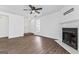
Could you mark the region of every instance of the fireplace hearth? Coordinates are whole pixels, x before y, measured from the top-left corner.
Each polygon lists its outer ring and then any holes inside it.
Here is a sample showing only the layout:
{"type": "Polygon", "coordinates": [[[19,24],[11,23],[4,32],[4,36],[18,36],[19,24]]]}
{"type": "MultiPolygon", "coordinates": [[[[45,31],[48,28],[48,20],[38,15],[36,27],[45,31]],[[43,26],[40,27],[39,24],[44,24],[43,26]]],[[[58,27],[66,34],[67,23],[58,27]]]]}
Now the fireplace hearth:
{"type": "Polygon", "coordinates": [[[78,48],[78,28],[62,28],[62,40],[63,38],[62,42],[66,43],[68,45],[77,50],[78,48]]]}

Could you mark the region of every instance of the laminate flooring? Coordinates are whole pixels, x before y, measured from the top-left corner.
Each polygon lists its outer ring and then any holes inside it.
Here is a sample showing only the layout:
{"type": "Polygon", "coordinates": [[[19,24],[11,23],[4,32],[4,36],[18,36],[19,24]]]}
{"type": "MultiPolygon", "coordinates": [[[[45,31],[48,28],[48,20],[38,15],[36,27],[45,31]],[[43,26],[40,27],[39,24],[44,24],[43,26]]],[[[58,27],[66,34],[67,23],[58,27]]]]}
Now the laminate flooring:
{"type": "Polygon", "coordinates": [[[0,37],[0,54],[71,54],[67,51],[57,43],[56,44],[55,39],[48,38],[40,36],[30,35],[27,36],[16,38],[9,39],[5,38],[1,39],[0,37]]]}

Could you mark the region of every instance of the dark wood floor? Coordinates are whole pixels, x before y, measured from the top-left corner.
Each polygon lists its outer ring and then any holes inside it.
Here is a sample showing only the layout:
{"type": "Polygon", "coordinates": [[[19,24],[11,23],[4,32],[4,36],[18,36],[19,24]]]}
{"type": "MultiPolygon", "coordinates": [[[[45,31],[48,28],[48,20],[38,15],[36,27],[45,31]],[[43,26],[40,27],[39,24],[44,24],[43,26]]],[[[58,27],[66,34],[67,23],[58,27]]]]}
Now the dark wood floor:
{"type": "Polygon", "coordinates": [[[68,52],[58,44],[54,41],[54,39],[47,38],[38,36],[30,35],[31,36],[26,36],[18,38],[9,39],[3,38],[5,39],[0,39],[0,53],[7,54],[5,53],[14,54],[69,54],[69,52],[68,52]]]}

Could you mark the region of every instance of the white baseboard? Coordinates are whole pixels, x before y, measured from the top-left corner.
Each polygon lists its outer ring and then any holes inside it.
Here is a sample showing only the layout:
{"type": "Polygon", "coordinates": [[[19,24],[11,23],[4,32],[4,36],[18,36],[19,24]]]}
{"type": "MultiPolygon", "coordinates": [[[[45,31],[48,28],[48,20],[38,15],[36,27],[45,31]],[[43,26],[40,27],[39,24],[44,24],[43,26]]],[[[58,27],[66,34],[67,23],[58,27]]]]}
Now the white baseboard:
{"type": "Polygon", "coordinates": [[[23,37],[25,35],[19,35],[15,36],[9,36],[8,39],[20,37],[23,37]]]}

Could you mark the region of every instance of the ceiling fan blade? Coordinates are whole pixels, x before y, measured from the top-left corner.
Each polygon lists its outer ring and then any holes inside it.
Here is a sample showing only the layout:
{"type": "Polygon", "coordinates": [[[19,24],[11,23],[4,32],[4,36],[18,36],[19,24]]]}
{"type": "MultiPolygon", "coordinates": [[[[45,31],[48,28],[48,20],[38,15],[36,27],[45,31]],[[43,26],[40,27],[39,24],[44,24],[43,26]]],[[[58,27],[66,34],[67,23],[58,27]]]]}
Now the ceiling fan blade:
{"type": "Polygon", "coordinates": [[[29,13],[32,14],[32,11],[29,13]]]}
{"type": "Polygon", "coordinates": [[[42,8],[36,8],[38,9],[34,9],[37,10],[42,10],[42,8]]]}
{"type": "Polygon", "coordinates": [[[28,6],[33,10],[35,10],[35,7],[31,5],[28,6]]]}
{"type": "Polygon", "coordinates": [[[29,5],[30,8],[33,8],[32,5],[29,5]]]}
{"type": "Polygon", "coordinates": [[[39,12],[35,10],[35,12],[39,14],[41,12],[39,12]]]}

